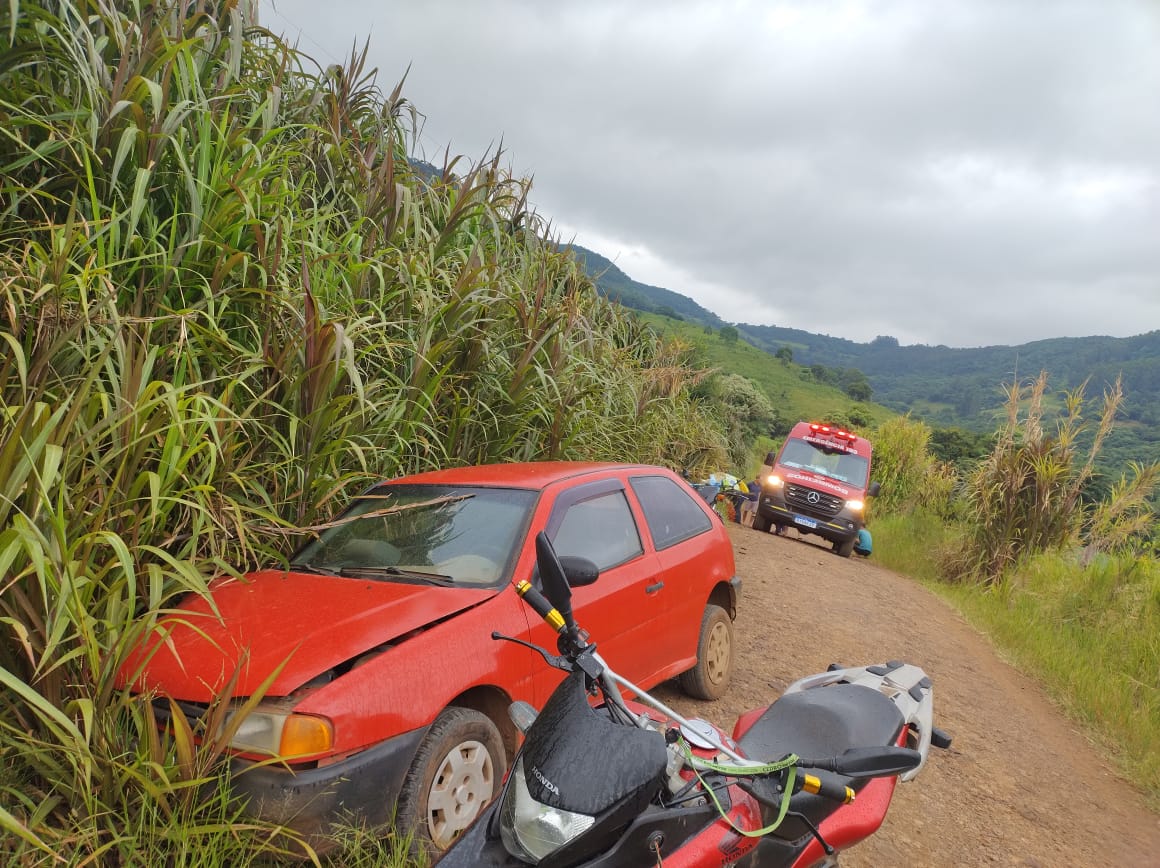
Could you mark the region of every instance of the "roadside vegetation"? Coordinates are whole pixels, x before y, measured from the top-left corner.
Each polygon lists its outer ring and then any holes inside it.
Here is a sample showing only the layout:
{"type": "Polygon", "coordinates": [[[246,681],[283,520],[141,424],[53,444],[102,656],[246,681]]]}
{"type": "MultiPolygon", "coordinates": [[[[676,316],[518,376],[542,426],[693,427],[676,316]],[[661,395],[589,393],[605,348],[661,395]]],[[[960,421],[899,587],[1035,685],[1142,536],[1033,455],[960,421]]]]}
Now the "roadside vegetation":
{"type": "MultiPolygon", "coordinates": [[[[246,864],[304,848],[292,836],[242,820],[215,783],[231,726],[225,719],[229,695],[193,730],[178,712],[171,732],[158,732],[150,703],[119,691],[116,675],[126,652],[181,593],[204,591],[209,578],[284,558],[307,528],[324,520],[372,479],[440,466],[501,460],[569,458],[633,460],[684,468],[715,467],[724,460],[724,428],[693,392],[703,374],[624,310],[602,299],[527,203],[528,183],[505,173],[499,153],[422,172],[410,159],[419,114],[398,88],[383,92],[357,52],[342,66],[323,68],[244,17],[250,4],[17,0],[0,5],[0,556],[0,859],[6,864],[246,864]]],[[[386,838],[369,857],[366,834],[353,840],[332,864],[389,864],[406,847],[386,838]]]]}
{"type": "Polygon", "coordinates": [[[1086,727],[1094,744],[1160,809],[1160,600],[1160,562],[1157,558],[1157,522],[1149,503],[1160,467],[1133,465],[1103,499],[1091,500],[1083,496],[1101,445],[1113,428],[1122,396],[1118,382],[1106,393],[1094,419],[1085,418],[1086,403],[1082,388],[1063,395],[1062,412],[1045,414],[1046,375],[1009,387],[1008,418],[993,438],[992,451],[962,476],[917,448],[930,431],[923,423],[906,418],[885,423],[875,435],[875,473],[910,494],[874,503],[874,558],[884,565],[922,580],[956,606],[977,627],[986,632],[1009,659],[1042,682],[1063,709],[1086,727]],[[1078,447],[1089,424],[1088,449],[1078,447]]]}

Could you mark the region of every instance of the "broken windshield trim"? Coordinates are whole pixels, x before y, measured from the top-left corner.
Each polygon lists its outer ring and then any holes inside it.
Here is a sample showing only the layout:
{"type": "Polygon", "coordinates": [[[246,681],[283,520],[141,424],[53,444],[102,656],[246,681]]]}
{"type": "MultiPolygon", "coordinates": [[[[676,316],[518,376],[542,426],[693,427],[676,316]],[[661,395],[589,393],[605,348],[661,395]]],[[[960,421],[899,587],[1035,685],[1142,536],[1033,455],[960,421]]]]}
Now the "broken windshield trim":
{"type": "MultiPolygon", "coordinates": [[[[464,494],[446,495],[419,502],[388,507],[350,516],[342,516],[330,522],[299,528],[299,532],[310,532],[317,538],[318,531],[327,530],[345,525],[363,519],[381,517],[405,512],[410,510],[457,502],[475,497],[475,493],[462,493],[464,494]]],[[[370,494],[357,497],[350,505],[348,511],[360,502],[370,500],[390,500],[394,495],[388,494],[370,494]]]]}

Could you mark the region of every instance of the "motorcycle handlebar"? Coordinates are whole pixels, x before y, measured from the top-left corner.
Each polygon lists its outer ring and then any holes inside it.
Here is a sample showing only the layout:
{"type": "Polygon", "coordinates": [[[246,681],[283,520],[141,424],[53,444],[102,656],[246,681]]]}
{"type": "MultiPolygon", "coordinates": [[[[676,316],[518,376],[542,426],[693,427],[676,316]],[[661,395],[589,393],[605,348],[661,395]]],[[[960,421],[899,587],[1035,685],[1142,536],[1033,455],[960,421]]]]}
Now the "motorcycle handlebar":
{"type": "Polygon", "coordinates": [[[854,801],[855,793],[850,787],[830,782],[809,774],[802,774],[801,779],[801,788],[807,792],[835,801],[848,804],[854,801]]]}
{"type": "Polygon", "coordinates": [[[527,580],[521,580],[516,586],[517,593],[555,632],[560,633],[565,629],[565,619],[557,609],[537,590],[527,580]]]}

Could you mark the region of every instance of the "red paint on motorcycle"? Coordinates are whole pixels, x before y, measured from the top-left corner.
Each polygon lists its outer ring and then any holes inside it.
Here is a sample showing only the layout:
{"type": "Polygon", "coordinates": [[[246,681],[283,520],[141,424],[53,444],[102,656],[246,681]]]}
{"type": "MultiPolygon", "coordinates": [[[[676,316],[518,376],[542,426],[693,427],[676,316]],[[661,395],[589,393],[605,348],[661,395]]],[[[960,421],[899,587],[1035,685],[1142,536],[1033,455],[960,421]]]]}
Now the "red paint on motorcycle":
{"type": "Polygon", "coordinates": [[[734,726],[733,737],[735,741],[740,739],[766,711],[768,707],[761,707],[744,713],[739,717],[734,726]]]}
{"type": "MultiPolygon", "coordinates": [[[[851,804],[844,806],[821,823],[818,829],[827,843],[839,850],[848,848],[870,836],[880,828],[889,807],[897,780],[895,777],[873,779],[858,791],[856,800],[851,804]]],[[[812,839],[793,864],[794,868],[806,868],[822,860],[825,855],[817,839],[812,839]]]]}
{"type": "MultiPolygon", "coordinates": [[[[858,792],[854,802],[844,806],[824,820],[818,828],[827,843],[839,850],[846,849],[870,836],[879,829],[887,813],[898,778],[893,776],[872,779],[858,792]]],[[[825,854],[816,839],[812,839],[793,864],[793,868],[807,868],[822,860],[825,854]]],[[[905,726],[896,743],[904,748],[907,744],[907,730],[905,726]]]]}
{"type": "MultiPolygon", "coordinates": [[[[700,833],[683,844],[676,852],[664,856],[663,865],[667,868],[709,868],[713,866],[730,866],[757,847],[761,838],[743,836],[737,833],[731,825],[722,818],[703,829],[700,833]]],[[[733,805],[728,815],[736,827],[749,831],[761,828],[761,809],[759,804],[737,786],[730,786],[728,793],[733,805]]]]}

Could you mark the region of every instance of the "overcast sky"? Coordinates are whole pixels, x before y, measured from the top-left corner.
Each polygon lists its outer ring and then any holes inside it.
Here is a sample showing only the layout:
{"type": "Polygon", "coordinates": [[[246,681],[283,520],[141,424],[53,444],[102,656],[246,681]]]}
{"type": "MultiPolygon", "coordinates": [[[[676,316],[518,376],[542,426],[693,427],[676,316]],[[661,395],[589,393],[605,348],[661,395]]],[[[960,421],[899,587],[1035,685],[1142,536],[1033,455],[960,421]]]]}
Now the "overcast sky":
{"type": "Polygon", "coordinates": [[[337,62],[365,41],[386,92],[409,71],[403,94],[426,116],[420,154],[441,165],[444,148],[477,161],[503,141],[505,165],[535,179],[531,201],[561,234],[615,261],[630,277],[687,295],[728,321],[785,326],[862,341],[893,334],[900,342],[974,346],[1097,334],[1128,336],[1160,328],[1160,2],[1153,0],[879,0],[875,2],[681,0],[261,0],[261,21],[323,63],[337,62]]]}

